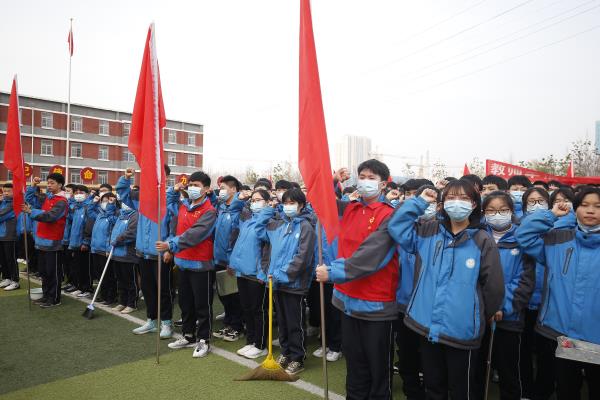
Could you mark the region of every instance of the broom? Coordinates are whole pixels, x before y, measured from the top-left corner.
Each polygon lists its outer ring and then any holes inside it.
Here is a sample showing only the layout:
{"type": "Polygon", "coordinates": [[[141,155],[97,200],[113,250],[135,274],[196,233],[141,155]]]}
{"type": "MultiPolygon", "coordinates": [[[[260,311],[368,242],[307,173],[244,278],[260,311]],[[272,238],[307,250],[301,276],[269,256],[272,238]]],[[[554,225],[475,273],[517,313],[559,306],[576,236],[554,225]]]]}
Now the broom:
{"type": "Polygon", "coordinates": [[[268,348],[268,355],[264,362],[259,366],[245,375],[235,380],[238,381],[262,380],[283,381],[296,381],[299,377],[287,374],[281,366],[274,360],[272,352],[273,318],[273,300],[272,277],[269,275],[269,315],[268,313],[269,321],[268,348]]]}
{"type": "Polygon", "coordinates": [[[101,285],[109,264],[111,260],[114,248],[111,246],[110,252],[107,258],[107,260],[94,295],[92,300],[88,306],[86,308],[83,314],[82,314],[85,318],[89,319],[93,319],[94,303],[95,301],[100,289],[101,285]]]}

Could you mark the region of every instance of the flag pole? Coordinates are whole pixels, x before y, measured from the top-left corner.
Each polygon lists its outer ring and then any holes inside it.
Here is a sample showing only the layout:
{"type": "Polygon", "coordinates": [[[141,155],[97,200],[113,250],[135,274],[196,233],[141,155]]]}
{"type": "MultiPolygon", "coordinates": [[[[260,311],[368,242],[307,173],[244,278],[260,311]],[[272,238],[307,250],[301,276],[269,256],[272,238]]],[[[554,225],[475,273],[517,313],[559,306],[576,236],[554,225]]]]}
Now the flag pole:
{"type": "MultiPolygon", "coordinates": [[[[159,365],[160,361],[159,359],[160,355],[160,342],[161,320],[161,279],[162,255],[160,251],[157,251],[158,258],[157,261],[157,326],[156,349],[156,365],[159,365]]],[[[157,236],[158,236],[157,241],[162,241],[161,228],[162,223],[161,216],[161,182],[160,184],[161,177],[159,176],[158,190],[159,196],[158,195],[157,220],[158,221],[157,236]]]]}
{"type": "Polygon", "coordinates": [[[66,149],[65,153],[66,157],[65,166],[65,180],[69,183],[69,169],[70,143],[69,145],[70,137],[70,124],[71,90],[71,71],[72,51],[73,47],[72,46],[73,41],[72,24],[73,18],[70,18],[70,29],[69,38],[70,36],[69,45],[69,61],[68,84],[68,90],[67,113],[67,120],[66,143],[66,149]]]}
{"type": "MultiPolygon", "coordinates": [[[[320,296],[321,341],[323,372],[324,388],[324,399],[329,400],[327,363],[326,338],[325,306],[324,293],[324,282],[319,282],[320,296]]],[[[317,221],[317,229],[318,251],[318,265],[323,265],[323,255],[322,232],[320,221],[317,221]]]]}
{"type": "Polygon", "coordinates": [[[31,287],[30,274],[29,257],[28,253],[27,232],[27,214],[24,212],[22,212],[23,216],[23,228],[24,226],[23,232],[24,246],[26,265],[27,283],[28,299],[28,303],[29,311],[31,311],[31,287]]]}

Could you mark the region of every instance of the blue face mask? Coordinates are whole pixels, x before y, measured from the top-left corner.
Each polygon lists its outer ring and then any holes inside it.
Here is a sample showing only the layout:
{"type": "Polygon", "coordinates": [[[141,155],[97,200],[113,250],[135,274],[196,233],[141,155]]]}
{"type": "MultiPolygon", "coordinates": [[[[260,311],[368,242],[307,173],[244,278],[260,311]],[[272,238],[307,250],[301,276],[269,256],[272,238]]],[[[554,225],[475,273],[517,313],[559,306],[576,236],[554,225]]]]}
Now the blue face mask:
{"type": "Polygon", "coordinates": [[[523,192],[519,191],[510,191],[510,194],[514,202],[518,203],[522,203],[523,192]]]}
{"type": "Polygon", "coordinates": [[[187,193],[190,200],[194,201],[201,197],[202,195],[202,190],[200,187],[190,186],[187,189],[187,193]]]}
{"type": "Polygon", "coordinates": [[[596,233],[600,232],[600,224],[598,225],[593,226],[589,226],[582,224],[578,219],[577,222],[580,230],[584,232],[585,233],[596,233]]]}
{"type": "Polygon", "coordinates": [[[265,206],[265,203],[261,201],[257,201],[259,202],[254,202],[250,204],[250,208],[253,213],[257,213],[261,211],[265,206]]]}
{"type": "Polygon", "coordinates": [[[538,210],[548,210],[548,205],[546,204],[540,204],[536,203],[536,204],[527,206],[527,213],[529,214],[534,212],[538,210]]]}
{"type": "Polygon", "coordinates": [[[511,225],[512,212],[505,216],[504,216],[497,213],[491,216],[489,215],[485,215],[486,222],[495,230],[499,231],[503,231],[511,225]]]}
{"type": "Polygon", "coordinates": [[[447,200],[444,204],[444,209],[452,221],[463,221],[469,217],[473,210],[471,202],[462,200],[447,200]]]}
{"type": "Polygon", "coordinates": [[[423,218],[431,218],[436,215],[437,211],[437,204],[435,203],[431,203],[425,211],[423,215],[423,218]]]}
{"type": "Polygon", "coordinates": [[[363,198],[372,198],[376,196],[381,193],[379,186],[379,181],[367,179],[359,179],[357,185],[357,189],[363,198]]]}
{"type": "Polygon", "coordinates": [[[390,203],[394,208],[397,208],[399,206],[400,202],[398,199],[393,199],[395,200],[391,200],[390,203]]]}
{"type": "Polygon", "coordinates": [[[220,190],[219,193],[219,197],[218,195],[219,200],[224,201],[228,200],[230,196],[229,195],[226,190],[220,190]]]}
{"type": "Polygon", "coordinates": [[[298,213],[298,206],[295,204],[284,204],[283,207],[283,211],[286,216],[291,219],[292,218],[294,218],[298,213]]]}

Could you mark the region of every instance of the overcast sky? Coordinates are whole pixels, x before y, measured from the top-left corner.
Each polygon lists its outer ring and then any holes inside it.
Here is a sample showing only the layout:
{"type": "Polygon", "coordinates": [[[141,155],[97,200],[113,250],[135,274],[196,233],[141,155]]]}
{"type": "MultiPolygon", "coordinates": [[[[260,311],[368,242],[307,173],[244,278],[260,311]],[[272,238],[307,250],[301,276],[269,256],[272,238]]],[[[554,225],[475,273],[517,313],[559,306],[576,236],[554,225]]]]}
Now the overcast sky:
{"type": "MultiPolygon", "coordinates": [[[[421,0],[412,2],[396,0],[312,0],[312,12],[330,148],[342,134],[370,136],[396,170],[403,161],[413,163],[429,150],[431,163],[439,158],[455,168],[474,157],[513,161],[565,153],[570,142],[587,136],[593,139],[594,122],[600,118],[600,0],[421,0]]],[[[66,101],[68,69],[67,37],[70,17],[74,18],[75,53],[73,59],[72,102],[131,111],[149,22],[156,22],[157,48],[167,117],[205,124],[205,167],[238,170],[251,163],[260,171],[276,160],[296,161],[297,153],[299,0],[127,1],[1,1],[0,48],[0,90],[9,91],[13,73],[18,73],[21,94],[66,101]]]]}

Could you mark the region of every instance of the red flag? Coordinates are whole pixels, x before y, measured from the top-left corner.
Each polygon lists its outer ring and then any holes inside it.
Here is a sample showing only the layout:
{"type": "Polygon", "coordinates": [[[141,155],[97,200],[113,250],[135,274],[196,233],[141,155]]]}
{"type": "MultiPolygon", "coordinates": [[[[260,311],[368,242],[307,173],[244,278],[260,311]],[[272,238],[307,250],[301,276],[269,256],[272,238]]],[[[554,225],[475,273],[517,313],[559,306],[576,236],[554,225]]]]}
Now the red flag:
{"type": "Polygon", "coordinates": [[[15,76],[12,86],[10,97],[8,110],[7,129],[4,153],[4,163],[7,169],[11,171],[13,175],[12,184],[13,182],[13,208],[16,216],[20,215],[21,207],[24,201],[24,194],[26,187],[25,172],[22,153],[19,113],[19,104],[17,88],[17,77],[15,76]]]}
{"type": "Polygon", "coordinates": [[[469,175],[471,174],[469,169],[467,163],[465,163],[463,171],[463,176],[469,175]]]}
{"type": "Polygon", "coordinates": [[[572,178],[575,176],[574,171],[573,161],[572,159],[569,163],[566,173],[566,176],[570,178],[572,178]]]}
{"type": "Polygon", "coordinates": [[[301,0],[300,32],[299,79],[299,168],[308,191],[307,196],[325,230],[327,238],[330,243],[337,235],[339,228],[339,221],[336,200],[330,171],[332,170],[329,155],[329,151],[321,93],[317,61],[313,32],[309,0],[301,0]]]}
{"type": "Polygon", "coordinates": [[[154,24],[151,24],[148,32],[132,117],[128,146],[141,168],[139,207],[139,212],[158,224],[157,207],[160,200],[160,214],[164,217],[166,210],[165,185],[166,179],[163,164],[163,140],[162,129],[166,124],[166,120],[162,95],[155,43],[154,24]]]}
{"type": "Polygon", "coordinates": [[[72,28],[71,28],[68,35],[68,43],[70,56],[72,56],[74,51],[74,45],[72,28]]]}

